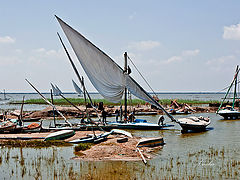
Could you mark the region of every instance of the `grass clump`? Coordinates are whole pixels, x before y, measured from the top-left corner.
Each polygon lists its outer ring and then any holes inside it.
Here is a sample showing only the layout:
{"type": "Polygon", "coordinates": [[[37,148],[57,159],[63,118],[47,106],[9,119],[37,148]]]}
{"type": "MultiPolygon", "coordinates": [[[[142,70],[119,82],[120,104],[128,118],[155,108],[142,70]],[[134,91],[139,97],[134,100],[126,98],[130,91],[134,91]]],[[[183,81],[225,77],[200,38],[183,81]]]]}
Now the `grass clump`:
{"type": "Polygon", "coordinates": [[[54,146],[61,147],[67,146],[71,146],[71,144],[63,141],[58,140],[50,141],[31,140],[26,141],[16,140],[10,140],[6,141],[2,141],[0,142],[0,146],[4,146],[17,147],[25,147],[42,148],[54,146]]]}
{"type": "Polygon", "coordinates": [[[93,143],[82,143],[78,144],[77,146],[75,146],[74,150],[75,148],[75,152],[84,151],[91,148],[93,145],[93,143]]]}

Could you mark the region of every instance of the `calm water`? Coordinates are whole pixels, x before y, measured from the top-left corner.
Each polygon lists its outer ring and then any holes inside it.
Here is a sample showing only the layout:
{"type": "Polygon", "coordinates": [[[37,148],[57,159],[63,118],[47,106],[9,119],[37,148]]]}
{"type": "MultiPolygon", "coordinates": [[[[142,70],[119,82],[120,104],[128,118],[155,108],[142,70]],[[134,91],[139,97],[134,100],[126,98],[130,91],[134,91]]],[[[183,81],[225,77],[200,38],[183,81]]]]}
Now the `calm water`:
{"type": "MultiPolygon", "coordinates": [[[[10,148],[2,147],[0,150],[1,157],[0,164],[0,179],[34,179],[89,179],[163,179],[182,178],[184,177],[200,179],[227,179],[231,178],[234,179],[239,178],[240,160],[240,120],[223,120],[219,115],[212,114],[199,114],[197,115],[209,116],[212,122],[206,132],[196,133],[181,134],[179,125],[175,124],[175,127],[169,130],[147,131],[131,131],[133,135],[143,137],[150,137],[163,136],[166,143],[161,150],[154,152],[156,156],[145,165],[140,161],[127,162],[122,161],[90,162],[71,159],[75,156],[72,147],[57,148],[55,147],[39,149],[27,148],[10,148]]],[[[144,118],[151,122],[157,122],[158,116],[139,117],[144,118]]],[[[183,117],[181,116],[174,116],[177,118],[183,117]]]]}

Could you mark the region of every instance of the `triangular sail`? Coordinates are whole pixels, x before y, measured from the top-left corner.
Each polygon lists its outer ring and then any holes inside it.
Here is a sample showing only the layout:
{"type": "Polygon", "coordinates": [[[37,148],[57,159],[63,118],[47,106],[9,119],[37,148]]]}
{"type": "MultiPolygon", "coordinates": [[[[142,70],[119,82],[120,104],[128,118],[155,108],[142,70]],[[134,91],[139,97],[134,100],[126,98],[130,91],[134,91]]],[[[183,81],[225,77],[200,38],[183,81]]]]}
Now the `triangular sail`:
{"type": "Polygon", "coordinates": [[[161,105],[157,102],[135,81],[128,75],[125,75],[123,69],[119,66],[107,55],[88,40],[78,32],[61,20],[60,18],[56,17],[61,26],[71,45],[77,57],[90,80],[93,85],[103,97],[112,102],[119,102],[122,98],[123,93],[126,86],[130,92],[139,98],[144,100],[150,103],[163,110],[171,119],[175,121],[175,119],[164,110],[161,105]]]}
{"type": "Polygon", "coordinates": [[[76,81],[72,80],[73,85],[76,92],[80,95],[84,92],[80,89],[80,87],[74,82],[76,81]]]}
{"type": "Polygon", "coordinates": [[[72,47],[77,57],[81,64],[89,79],[93,85],[102,96],[106,99],[112,102],[120,102],[124,91],[124,77],[121,68],[108,56],[79,33],[73,29],[59,18],[57,18],[72,47]]]}

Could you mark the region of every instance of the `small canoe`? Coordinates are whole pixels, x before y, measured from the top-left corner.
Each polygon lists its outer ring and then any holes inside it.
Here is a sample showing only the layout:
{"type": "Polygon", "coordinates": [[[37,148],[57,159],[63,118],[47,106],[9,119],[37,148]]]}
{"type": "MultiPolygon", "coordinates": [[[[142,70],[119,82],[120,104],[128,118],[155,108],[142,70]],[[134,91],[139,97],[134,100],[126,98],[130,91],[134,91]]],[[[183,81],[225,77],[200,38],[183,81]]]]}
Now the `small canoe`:
{"type": "Polygon", "coordinates": [[[138,142],[137,147],[152,147],[157,146],[164,145],[164,141],[162,137],[157,137],[153,138],[146,138],[142,139],[138,142]]]}
{"type": "Polygon", "coordinates": [[[59,131],[56,132],[52,133],[51,133],[47,136],[45,137],[44,141],[53,140],[62,140],[72,137],[74,134],[75,136],[75,131],[73,130],[63,130],[59,131]]]}

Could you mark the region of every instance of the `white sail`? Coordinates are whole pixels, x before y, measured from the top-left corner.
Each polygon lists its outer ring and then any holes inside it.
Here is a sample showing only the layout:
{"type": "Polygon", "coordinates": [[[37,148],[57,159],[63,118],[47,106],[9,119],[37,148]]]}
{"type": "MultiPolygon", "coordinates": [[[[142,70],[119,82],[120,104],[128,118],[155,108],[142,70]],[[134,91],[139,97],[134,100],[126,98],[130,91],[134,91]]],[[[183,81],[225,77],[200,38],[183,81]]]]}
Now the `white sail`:
{"type": "Polygon", "coordinates": [[[122,98],[124,90],[124,78],[122,70],[112,59],[103,52],[84,37],[79,33],[73,29],[59,18],[57,18],[71,45],[77,57],[91,82],[97,90],[103,97],[112,102],[119,102],[122,98]]]}
{"type": "Polygon", "coordinates": [[[133,94],[139,98],[144,100],[152,104],[161,109],[173,120],[175,119],[165,111],[160,104],[153,99],[141,86],[128,75],[124,74],[123,69],[119,66],[107,55],[88,40],[78,32],[71,27],[56,16],[57,19],[60,24],[72,47],[76,55],[87,75],[91,82],[101,95],[108,100],[112,102],[119,102],[122,98],[123,93],[125,87],[133,94]]]}
{"type": "Polygon", "coordinates": [[[73,85],[76,92],[80,95],[84,92],[80,89],[80,87],[74,82],[76,81],[72,80],[73,85]]]}
{"type": "Polygon", "coordinates": [[[55,86],[51,83],[52,88],[54,96],[60,96],[62,93],[60,89],[55,85],[55,86]]]}

